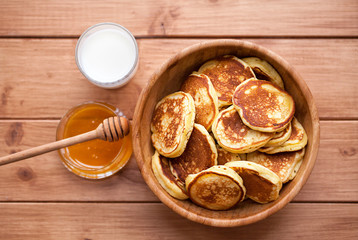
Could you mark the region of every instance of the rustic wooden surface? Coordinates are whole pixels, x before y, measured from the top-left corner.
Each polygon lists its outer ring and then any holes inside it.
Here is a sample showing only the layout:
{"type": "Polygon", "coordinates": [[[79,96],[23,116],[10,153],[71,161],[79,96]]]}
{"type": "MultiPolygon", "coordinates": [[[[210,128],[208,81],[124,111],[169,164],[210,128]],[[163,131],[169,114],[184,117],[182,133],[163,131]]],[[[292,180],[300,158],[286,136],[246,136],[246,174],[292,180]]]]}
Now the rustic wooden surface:
{"type": "Polygon", "coordinates": [[[160,203],[145,184],[132,157],[128,165],[118,174],[111,178],[101,181],[88,181],[73,175],[64,168],[56,152],[50,153],[0,168],[0,239],[7,239],[217,239],[241,237],[248,239],[291,239],[297,237],[308,239],[352,239],[358,235],[358,83],[358,4],[357,0],[257,1],[222,1],[218,0],[196,1],[128,1],[46,1],[2,0],[0,11],[0,140],[0,156],[49,142],[54,140],[56,127],[61,116],[72,106],[88,100],[102,100],[116,105],[131,119],[138,96],[152,73],[168,58],[185,47],[206,39],[229,38],[245,39],[269,48],[283,57],[298,70],[309,86],[316,101],[321,121],[321,142],[317,162],[309,180],[294,201],[273,216],[252,225],[236,228],[214,228],[194,223],[179,216],[160,203]],[[105,90],[89,84],[75,67],[74,50],[78,36],[90,25],[105,21],[117,22],[125,26],[137,37],[140,55],[139,69],[134,79],[125,87],[115,90],[105,90]]]}

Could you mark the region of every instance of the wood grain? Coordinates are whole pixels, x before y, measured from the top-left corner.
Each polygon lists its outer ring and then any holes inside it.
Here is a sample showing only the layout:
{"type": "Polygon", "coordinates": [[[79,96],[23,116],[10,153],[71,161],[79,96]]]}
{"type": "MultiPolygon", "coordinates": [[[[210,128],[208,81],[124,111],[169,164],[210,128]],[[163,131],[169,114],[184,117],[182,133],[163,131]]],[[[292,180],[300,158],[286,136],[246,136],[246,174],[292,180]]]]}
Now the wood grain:
{"type": "Polygon", "coordinates": [[[119,1],[106,0],[101,2],[88,0],[84,1],[56,0],[49,2],[45,0],[28,1],[24,0],[15,0],[11,1],[4,1],[0,10],[0,36],[79,36],[85,29],[94,24],[107,21],[116,22],[125,26],[137,36],[271,36],[358,36],[358,3],[354,0],[328,1],[323,0],[293,1],[280,0],[276,1],[262,1],[255,3],[249,0],[237,1],[230,1],[204,0],[193,2],[189,0],[181,1],[160,0],[140,1],[133,1],[129,0],[119,1]]]}
{"type": "MultiPolygon", "coordinates": [[[[0,201],[132,201],[136,202],[149,201],[159,201],[145,184],[139,172],[134,156],[130,160],[127,166],[111,178],[98,181],[85,180],[71,173],[65,168],[56,152],[53,152],[20,162],[0,167],[0,177],[8,181],[0,181],[0,201]]],[[[334,202],[358,202],[358,170],[355,166],[358,152],[358,121],[321,121],[321,142],[317,160],[311,176],[299,194],[293,201],[298,202],[303,201],[334,202]]],[[[5,140],[0,142],[0,157],[14,152],[22,150],[55,140],[55,133],[58,121],[49,120],[9,121],[1,120],[0,125],[0,138],[5,140]]]]}
{"type": "Polygon", "coordinates": [[[354,189],[358,189],[358,169],[355,165],[358,154],[358,121],[321,121],[321,138],[320,147],[317,160],[314,168],[310,177],[300,193],[296,196],[295,201],[311,201],[334,202],[347,201],[358,202],[358,192],[354,189]]]}
{"type": "MultiPolygon", "coordinates": [[[[132,81],[124,87],[116,90],[108,90],[99,88],[89,83],[81,74],[75,65],[74,54],[76,39],[0,39],[0,90],[1,94],[0,111],[0,118],[59,118],[71,107],[80,103],[91,100],[103,101],[111,103],[119,107],[128,117],[132,118],[137,99],[141,91],[154,71],[158,69],[162,63],[181,49],[204,40],[176,39],[144,39],[138,40],[140,56],[138,72],[132,81]],[[59,97],[54,98],[54,94],[59,97]]],[[[249,39],[249,40],[268,48],[280,55],[293,65],[306,81],[315,99],[321,118],[330,119],[358,119],[356,108],[358,104],[358,86],[353,79],[358,79],[358,39],[302,39],[298,40],[282,39],[249,39]]]]}
{"type": "Polygon", "coordinates": [[[7,218],[0,218],[0,234],[3,239],[125,239],[219,239],[227,238],[236,240],[238,236],[243,239],[292,239],[296,238],[307,239],[354,239],[358,233],[358,209],[355,204],[302,204],[296,203],[290,204],[280,212],[258,223],[247,226],[234,228],[214,228],[192,222],[181,217],[171,211],[163,205],[158,203],[147,204],[119,203],[98,204],[94,203],[49,203],[45,204],[37,203],[0,203],[0,211],[7,218]]]}

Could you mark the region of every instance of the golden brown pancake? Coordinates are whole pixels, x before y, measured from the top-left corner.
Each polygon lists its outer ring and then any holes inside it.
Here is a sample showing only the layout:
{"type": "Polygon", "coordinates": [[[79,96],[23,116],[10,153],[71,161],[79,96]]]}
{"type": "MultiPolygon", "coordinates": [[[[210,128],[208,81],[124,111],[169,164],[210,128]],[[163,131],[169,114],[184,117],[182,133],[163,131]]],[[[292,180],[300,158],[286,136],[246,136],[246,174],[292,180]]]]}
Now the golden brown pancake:
{"type": "Polygon", "coordinates": [[[180,156],[184,150],[193,128],[195,117],[195,106],[194,101],[190,94],[179,91],[169,95],[162,99],[156,106],[152,116],[151,127],[152,134],[151,139],[154,147],[161,155],[172,158],[180,156]]]}
{"type": "Polygon", "coordinates": [[[244,82],[237,87],[233,96],[233,103],[236,109],[239,113],[242,120],[246,125],[255,130],[265,132],[273,132],[282,131],[289,124],[293,117],[295,111],[295,107],[293,99],[289,94],[270,82],[261,80],[252,79],[244,82]]]}
{"type": "Polygon", "coordinates": [[[212,130],[217,141],[220,146],[226,150],[233,153],[245,153],[254,151],[259,148],[263,146],[273,137],[274,133],[267,133],[256,131],[246,126],[241,120],[239,115],[233,106],[232,106],[219,113],[212,126],[212,130]]]}
{"type": "Polygon", "coordinates": [[[231,208],[244,199],[246,190],[240,177],[236,172],[227,167],[223,166],[215,166],[196,174],[192,174],[187,177],[186,182],[187,191],[190,198],[193,202],[205,208],[215,210],[225,210],[231,208]]]}
{"type": "Polygon", "coordinates": [[[250,57],[246,58],[241,59],[248,64],[252,69],[254,72],[257,79],[269,81],[275,84],[281,88],[284,89],[284,85],[281,77],[275,69],[266,61],[256,57],[250,57]]]}
{"type": "MultiPolygon", "coordinates": [[[[291,176],[294,171],[296,166],[303,158],[305,151],[304,149],[298,151],[292,152],[287,152],[272,154],[267,154],[256,151],[247,155],[247,161],[254,162],[259,164],[269,169],[278,175],[283,183],[285,183],[291,180],[291,176]]],[[[298,168],[296,171],[297,172],[298,168]]]]}
{"type": "Polygon", "coordinates": [[[234,56],[229,55],[225,55],[209,61],[202,65],[198,71],[199,73],[203,73],[209,77],[217,93],[219,102],[219,107],[232,104],[232,97],[236,87],[241,83],[246,80],[251,78],[255,78],[255,75],[249,66],[245,62],[234,56]]]}
{"type": "Polygon", "coordinates": [[[217,150],[214,141],[207,131],[203,126],[199,124],[195,124],[191,135],[185,150],[182,155],[176,158],[171,159],[169,164],[172,172],[177,178],[183,182],[185,182],[186,177],[190,174],[194,174],[211,167],[217,164],[217,150]]]}
{"type": "Polygon", "coordinates": [[[216,145],[218,154],[218,158],[217,159],[218,165],[223,165],[227,163],[227,162],[236,161],[241,161],[240,154],[236,153],[232,153],[227,151],[218,145],[216,145]]]}
{"type": "Polygon", "coordinates": [[[283,130],[279,132],[276,132],[273,138],[267,143],[266,143],[264,147],[277,147],[281,145],[288,140],[291,135],[292,131],[292,128],[291,121],[288,126],[283,130]]]}
{"type": "Polygon", "coordinates": [[[279,193],[282,187],[282,182],[278,176],[273,172],[267,168],[259,164],[251,162],[245,161],[238,161],[234,162],[230,162],[224,165],[229,167],[235,171],[243,180],[244,185],[246,189],[246,195],[251,199],[257,202],[262,203],[266,203],[275,200],[279,197],[279,193]]]}
{"type": "Polygon", "coordinates": [[[155,176],[160,184],[169,194],[175,198],[184,200],[188,198],[183,182],[179,181],[172,173],[170,170],[168,159],[166,157],[162,156],[156,151],[152,158],[152,169],[155,176]]]}
{"type": "Polygon", "coordinates": [[[303,127],[296,118],[293,118],[292,123],[291,121],[292,129],[292,130],[290,138],[285,142],[281,145],[277,147],[263,147],[259,149],[258,150],[265,153],[272,154],[281,152],[296,151],[303,149],[306,145],[308,140],[307,135],[303,127]]]}
{"type": "Polygon", "coordinates": [[[289,178],[289,180],[290,180],[294,179],[298,172],[302,164],[303,160],[303,159],[298,162],[296,164],[293,171],[292,172],[289,178]]]}
{"type": "Polygon", "coordinates": [[[188,93],[193,97],[195,104],[195,112],[196,110],[195,122],[200,124],[204,126],[209,131],[213,122],[215,118],[218,113],[218,98],[215,90],[209,78],[204,74],[200,74],[194,72],[185,80],[181,87],[181,91],[188,93]]]}

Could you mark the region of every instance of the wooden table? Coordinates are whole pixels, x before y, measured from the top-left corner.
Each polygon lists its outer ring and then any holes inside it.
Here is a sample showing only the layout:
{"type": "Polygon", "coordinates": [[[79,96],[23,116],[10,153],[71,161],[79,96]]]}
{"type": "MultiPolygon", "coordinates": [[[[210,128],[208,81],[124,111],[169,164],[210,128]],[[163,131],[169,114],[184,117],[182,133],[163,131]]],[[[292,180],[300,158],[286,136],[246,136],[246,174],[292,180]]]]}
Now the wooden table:
{"type": "Polygon", "coordinates": [[[232,239],[236,238],[255,239],[291,239],[299,237],[306,239],[356,239],[358,234],[358,17],[358,2],[354,0],[328,1],[323,0],[271,1],[254,1],[250,0],[230,1],[209,0],[205,1],[133,0],[120,1],[18,0],[7,1],[2,0],[0,10],[0,89],[1,93],[0,120],[0,154],[5,155],[52,141],[60,118],[70,107],[89,100],[98,100],[115,104],[131,119],[139,95],[152,73],[167,59],[181,49],[207,39],[231,38],[248,40],[268,48],[282,56],[298,70],[306,81],[314,96],[321,120],[321,140],[318,158],[314,169],[308,181],[298,196],[281,211],[262,221],[248,226],[233,228],[216,228],[198,224],[185,219],[170,210],[156,198],[143,181],[133,156],[127,166],[118,174],[106,180],[91,181],[80,178],[65,169],[56,152],[50,153],[0,168],[0,239],[232,239]],[[106,21],[117,22],[128,28],[137,38],[140,55],[139,69],[133,80],[125,87],[115,90],[104,90],[90,84],[81,74],[75,64],[74,51],[78,37],[86,28],[96,23],[106,21]]]}

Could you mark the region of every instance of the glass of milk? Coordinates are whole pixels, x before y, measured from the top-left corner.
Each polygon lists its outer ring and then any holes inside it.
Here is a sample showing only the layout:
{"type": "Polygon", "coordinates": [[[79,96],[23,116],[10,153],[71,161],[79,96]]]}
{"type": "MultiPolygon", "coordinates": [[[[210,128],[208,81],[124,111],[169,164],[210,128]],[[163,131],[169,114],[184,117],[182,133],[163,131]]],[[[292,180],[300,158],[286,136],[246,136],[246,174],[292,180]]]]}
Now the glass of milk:
{"type": "Polygon", "coordinates": [[[77,43],[75,56],[77,65],[82,74],[91,82],[99,87],[108,88],[117,88],[126,84],[133,76],[137,70],[138,60],[138,47],[134,36],[125,28],[119,24],[111,23],[99,23],[87,29],[80,37],[77,43]]]}

